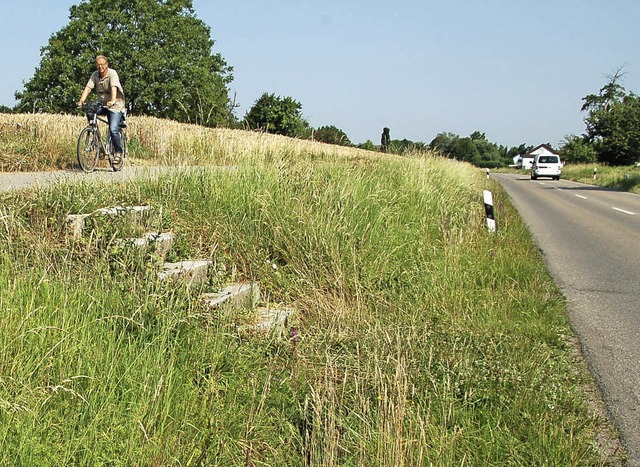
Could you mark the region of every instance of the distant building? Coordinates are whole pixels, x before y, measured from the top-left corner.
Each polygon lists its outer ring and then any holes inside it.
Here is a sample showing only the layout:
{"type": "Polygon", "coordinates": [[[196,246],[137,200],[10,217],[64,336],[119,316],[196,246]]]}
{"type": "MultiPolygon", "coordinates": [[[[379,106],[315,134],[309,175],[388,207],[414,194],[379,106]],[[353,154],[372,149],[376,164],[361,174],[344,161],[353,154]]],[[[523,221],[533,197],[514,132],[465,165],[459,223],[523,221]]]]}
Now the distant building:
{"type": "Polygon", "coordinates": [[[530,169],[533,163],[533,161],[536,155],[559,155],[552,147],[547,144],[540,144],[531,150],[514,156],[514,166],[519,169],[530,169]]]}

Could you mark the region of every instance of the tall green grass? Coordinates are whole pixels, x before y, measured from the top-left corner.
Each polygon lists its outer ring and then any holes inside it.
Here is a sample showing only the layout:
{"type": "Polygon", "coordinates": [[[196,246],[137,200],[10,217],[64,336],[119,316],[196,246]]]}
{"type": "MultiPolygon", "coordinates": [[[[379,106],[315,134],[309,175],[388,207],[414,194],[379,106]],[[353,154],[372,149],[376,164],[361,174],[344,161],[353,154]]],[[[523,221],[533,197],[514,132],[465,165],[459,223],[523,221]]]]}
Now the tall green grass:
{"type": "Polygon", "coordinates": [[[598,164],[571,164],[563,166],[563,176],[570,179],[580,182],[608,188],[640,194],[640,166],[625,166],[621,167],[605,166],[598,164]],[[597,168],[597,175],[594,179],[594,168],[597,168]]]}
{"type": "Polygon", "coordinates": [[[588,374],[573,349],[563,298],[554,286],[529,235],[499,187],[470,166],[427,156],[404,158],[337,153],[274,145],[233,158],[231,152],[222,152],[234,168],[182,168],[155,179],[119,184],[60,184],[40,191],[3,194],[0,226],[0,464],[45,465],[96,464],[151,465],[598,465],[620,461],[598,450],[594,439],[608,427],[587,404],[588,374]],[[200,290],[159,282],[150,256],[123,249],[115,240],[129,234],[128,226],[97,219],[81,242],[71,239],[64,228],[64,217],[106,205],[147,204],[155,207],[148,228],[175,231],[178,240],[171,259],[209,258],[214,264],[204,291],[211,291],[230,280],[257,280],[267,300],[293,307],[296,339],[267,338],[242,331],[253,311],[211,312],[195,298],[200,290]],[[494,190],[498,233],[486,232],[480,194],[485,187],[494,190]]]}

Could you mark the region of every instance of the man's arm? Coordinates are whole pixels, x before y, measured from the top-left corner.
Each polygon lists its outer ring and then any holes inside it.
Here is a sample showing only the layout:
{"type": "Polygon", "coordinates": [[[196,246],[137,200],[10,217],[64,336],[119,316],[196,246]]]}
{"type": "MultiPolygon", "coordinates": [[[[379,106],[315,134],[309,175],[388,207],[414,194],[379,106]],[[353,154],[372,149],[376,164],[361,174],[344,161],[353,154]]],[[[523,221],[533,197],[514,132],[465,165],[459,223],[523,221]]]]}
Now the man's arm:
{"type": "Polygon", "coordinates": [[[85,87],[79,100],[77,104],[80,108],[84,103],[90,92],[91,92],[91,88],[88,87],[90,86],[85,86],[85,87]]]}
{"type": "Polygon", "coordinates": [[[116,86],[112,86],[111,89],[111,95],[110,100],[106,103],[107,107],[110,107],[114,105],[116,101],[117,95],[117,88],[116,86]]]}

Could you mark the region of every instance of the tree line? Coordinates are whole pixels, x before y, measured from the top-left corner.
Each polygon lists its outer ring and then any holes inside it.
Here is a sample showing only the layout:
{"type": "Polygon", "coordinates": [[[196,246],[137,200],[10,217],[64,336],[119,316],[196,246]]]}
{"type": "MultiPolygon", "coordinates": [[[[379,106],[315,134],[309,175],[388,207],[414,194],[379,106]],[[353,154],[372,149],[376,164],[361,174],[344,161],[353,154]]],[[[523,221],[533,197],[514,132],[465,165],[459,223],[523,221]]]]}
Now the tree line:
{"type": "MultiPolygon", "coordinates": [[[[292,97],[264,92],[241,119],[236,116],[235,96],[230,98],[228,86],[233,80],[233,69],[220,54],[212,52],[215,44],[210,28],[196,16],[191,0],[83,0],[69,9],[69,23],[53,35],[41,50],[41,61],[33,76],[15,96],[18,103],[12,108],[0,106],[1,112],[72,112],[82,88],[93,70],[95,55],[106,55],[117,70],[125,87],[129,112],[212,127],[243,128],[349,146],[354,145],[344,131],[331,124],[314,129],[302,115],[302,104],[292,97]]],[[[559,150],[566,162],[599,162],[618,165],[640,162],[640,98],[622,87],[620,81],[622,74],[619,70],[598,93],[586,96],[581,110],[585,113],[586,134],[566,136],[559,150]]],[[[429,143],[392,139],[389,128],[384,128],[379,146],[369,140],[356,146],[361,148],[403,154],[414,151],[433,150],[445,157],[466,161],[481,167],[498,167],[512,164],[514,156],[533,148],[524,144],[511,148],[488,141],[484,133],[477,131],[466,137],[447,132],[440,133],[429,143]]]]}
{"type": "Polygon", "coordinates": [[[585,121],[586,127],[585,133],[580,136],[568,136],[563,147],[566,160],[577,162],[591,162],[596,161],[611,165],[629,165],[640,162],[640,97],[631,92],[627,92],[621,83],[624,73],[620,67],[613,75],[609,76],[606,84],[599,90],[598,94],[590,94],[584,97],[581,111],[586,113],[585,121]]]}

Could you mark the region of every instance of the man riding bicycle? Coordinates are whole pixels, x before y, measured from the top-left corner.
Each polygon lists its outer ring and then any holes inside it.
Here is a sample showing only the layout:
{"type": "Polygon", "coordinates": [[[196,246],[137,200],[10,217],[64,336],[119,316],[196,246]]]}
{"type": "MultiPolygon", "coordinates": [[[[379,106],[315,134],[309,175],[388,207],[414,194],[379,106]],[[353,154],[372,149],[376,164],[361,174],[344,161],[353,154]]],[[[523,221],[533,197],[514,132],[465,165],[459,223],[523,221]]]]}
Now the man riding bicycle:
{"type": "Polygon", "coordinates": [[[125,107],[125,101],[123,89],[116,71],[108,67],[108,61],[105,56],[101,55],[96,57],[96,66],[97,70],[91,76],[81,95],[78,106],[81,107],[92,90],[95,90],[101,103],[104,107],[98,110],[99,114],[106,114],[109,124],[109,130],[114,148],[114,163],[119,164],[122,159],[123,150],[119,126],[122,120],[125,107]]]}

